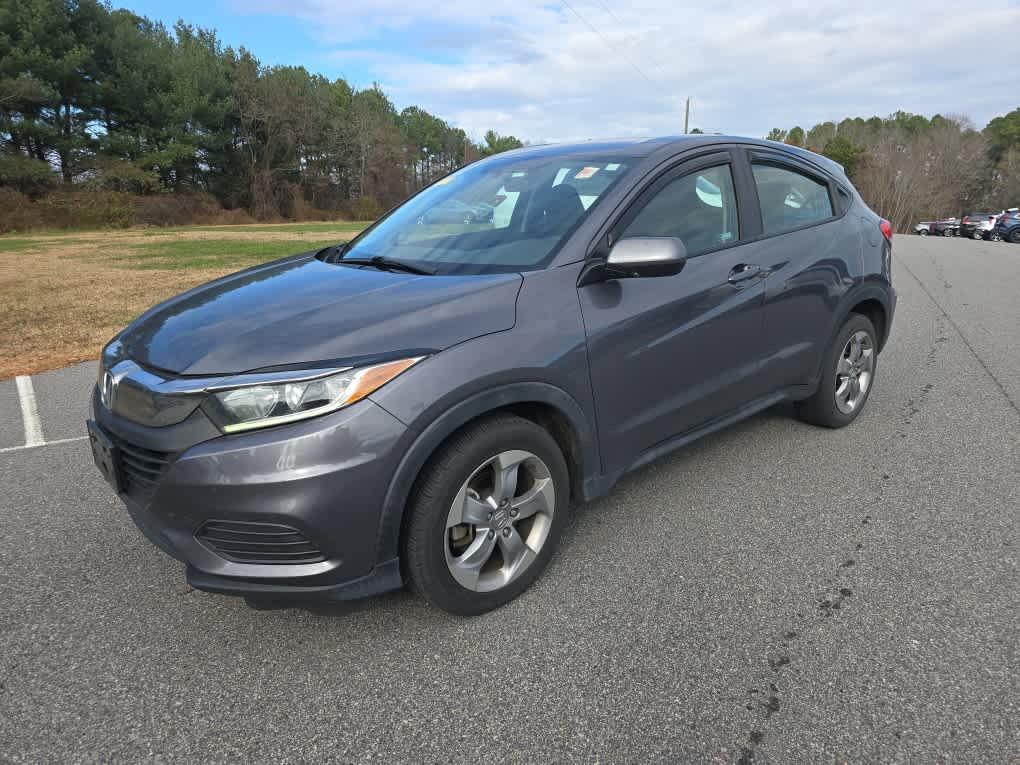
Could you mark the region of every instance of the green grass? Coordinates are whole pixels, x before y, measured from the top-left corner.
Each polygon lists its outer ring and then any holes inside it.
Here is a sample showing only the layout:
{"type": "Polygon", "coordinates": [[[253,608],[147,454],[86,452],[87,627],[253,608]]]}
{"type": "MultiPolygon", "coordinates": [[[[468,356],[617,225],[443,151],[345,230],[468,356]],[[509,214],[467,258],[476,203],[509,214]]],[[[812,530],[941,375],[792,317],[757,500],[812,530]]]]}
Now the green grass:
{"type": "Polygon", "coordinates": [[[36,248],[41,246],[39,242],[33,239],[0,237],[0,252],[14,252],[36,248]]]}
{"type": "Polygon", "coordinates": [[[371,220],[359,222],[316,222],[258,225],[259,226],[243,225],[186,226],[148,229],[143,232],[143,236],[157,236],[182,232],[228,232],[232,231],[245,232],[285,233],[302,234],[353,233],[359,232],[371,224],[371,220]]]}
{"type": "Polygon", "coordinates": [[[102,259],[112,261],[121,267],[139,269],[165,269],[176,270],[210,268],[240,269],[297,253],[320,249],[350,237],[333,237],[324,239],[308,240],[225,240],[221,239],[166,241],[129,246],[120,254],[104,254],[102,259]]]}

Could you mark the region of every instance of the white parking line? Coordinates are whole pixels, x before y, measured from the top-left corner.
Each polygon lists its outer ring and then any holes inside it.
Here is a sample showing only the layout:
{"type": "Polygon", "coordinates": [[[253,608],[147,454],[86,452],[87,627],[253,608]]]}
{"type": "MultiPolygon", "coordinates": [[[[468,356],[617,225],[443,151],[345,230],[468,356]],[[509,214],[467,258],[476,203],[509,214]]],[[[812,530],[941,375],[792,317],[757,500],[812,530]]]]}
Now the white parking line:
{"type": "Polygon", "coordinates": [[[29,444],[11,447],[0,448],[0,454],[4,453],[13,452],[46,446],[56,445],[80,441],[87,440],[89,436],[79,436],[75,437],[52,440],[29,445],[29,444]]]}
{"type": "Polygon", "coordinates": [[[33,447],[42,445],[46,443],[42,431],[42,424],[38,412],[34,390],[31,377],[27,376],[17,376],[16,385],[20,401],[25,437],[24,447],[33,447]]]}

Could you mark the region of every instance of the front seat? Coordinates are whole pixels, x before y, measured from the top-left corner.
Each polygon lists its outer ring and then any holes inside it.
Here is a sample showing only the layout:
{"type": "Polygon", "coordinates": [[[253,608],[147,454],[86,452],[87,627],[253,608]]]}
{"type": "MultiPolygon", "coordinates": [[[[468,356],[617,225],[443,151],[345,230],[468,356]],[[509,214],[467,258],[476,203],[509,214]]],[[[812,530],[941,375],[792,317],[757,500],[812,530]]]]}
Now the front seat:
{"type": "Polygon", "coordinates": [[[561,236],[574,226],[584,213],[585,208],[576,189],[568,184],[560,184],[536,191],[529,207],[525,223],[525,231],[532,236],[561,236]]]}

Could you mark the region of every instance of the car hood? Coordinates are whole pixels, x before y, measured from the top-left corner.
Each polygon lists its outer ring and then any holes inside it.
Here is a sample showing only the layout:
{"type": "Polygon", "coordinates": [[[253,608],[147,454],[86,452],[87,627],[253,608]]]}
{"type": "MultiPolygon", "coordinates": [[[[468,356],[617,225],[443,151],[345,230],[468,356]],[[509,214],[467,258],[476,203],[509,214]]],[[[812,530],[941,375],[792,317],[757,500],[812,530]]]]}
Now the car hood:
{"type": "Polygon", "coordinates": [[[120,336],[126,354],[142,365],[181,375],[220,375],[295,366],[344,365],[374,359],[435,352],[478,336],[509,329],[514,325],[516,297],[523,279],[519,273],[457,276],[425,276],[324,263],[308,254],[250,269],[201,286],[158,305],[134,321],[120,336]]]}

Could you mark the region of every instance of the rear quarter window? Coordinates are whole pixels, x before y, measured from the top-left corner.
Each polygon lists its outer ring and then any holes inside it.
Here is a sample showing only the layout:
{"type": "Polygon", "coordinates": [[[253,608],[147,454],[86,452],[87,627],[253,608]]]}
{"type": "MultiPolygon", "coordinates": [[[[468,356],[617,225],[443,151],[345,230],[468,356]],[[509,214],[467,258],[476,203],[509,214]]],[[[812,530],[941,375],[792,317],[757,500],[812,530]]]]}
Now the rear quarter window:
{"type": "Polygon", "coordinates": [[[852,196],[847,190],[840,186],[836,186],[836,202],[837,214],[841,214],[848,210],[852,202],[852,196]]]}

